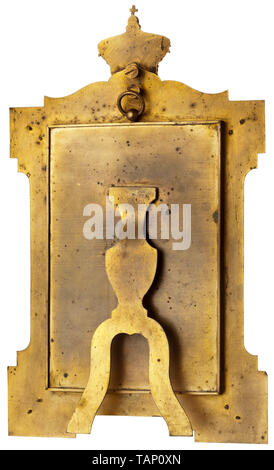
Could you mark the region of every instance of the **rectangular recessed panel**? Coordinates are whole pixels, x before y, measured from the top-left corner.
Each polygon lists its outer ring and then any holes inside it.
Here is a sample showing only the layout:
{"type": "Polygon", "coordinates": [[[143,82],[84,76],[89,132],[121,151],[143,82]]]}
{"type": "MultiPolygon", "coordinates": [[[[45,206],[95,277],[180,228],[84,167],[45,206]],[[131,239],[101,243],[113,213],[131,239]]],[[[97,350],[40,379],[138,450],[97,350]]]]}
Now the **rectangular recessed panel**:
{"type": "MultiPolygon", "coordinates": [[[[121,125],[72,126],[51,128],[50,134],[50,234],[50,332],[49,387],[83,389],[87,383],[89,372],[91,338],[98,325],[110,316],[117,303],[116,298],[105,272],[105,253],[114,240],[84,238],[83,228],[88,217],[83,215],[84,208],[91,203],[101,205],[105,219],[106,196],[111,186],[143,185],[157,188],[158,195],[157,204],[178,204],[181,212],[184,204],[191,204],[191,246],[185,250],[173,250],[174,239],[159,239],[150,241],[158,250],[158,267],[154,283],[143,300],[148,314],[163,326],[170,344],[170,374],[173,387],[176,391],[206,393],[217,393],[219,388],[219,291],[220,161],[220,123],[177,123],[121,125]]],[[[120,390],[149,390],[148,369],[148,347],[144,338],[138,335],[129,336],[123,335],[113,341],[112,354],[112,370],[110,388],[120,390]]],[[[182,230],[182,215],[180,222],[182,230]]]]}

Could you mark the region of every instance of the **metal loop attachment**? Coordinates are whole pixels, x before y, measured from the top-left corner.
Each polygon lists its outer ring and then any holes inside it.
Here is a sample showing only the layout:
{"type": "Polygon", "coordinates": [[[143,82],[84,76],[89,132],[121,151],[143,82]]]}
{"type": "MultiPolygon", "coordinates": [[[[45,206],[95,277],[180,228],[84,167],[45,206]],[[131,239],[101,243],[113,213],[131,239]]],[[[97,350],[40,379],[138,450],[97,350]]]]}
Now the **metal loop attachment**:
{"type": "Polygon", "coordinates": [[[126,91],[122,93],[121,93],[118,98],[117,103],[118,108],[121,113],[122,114],[127,117],[127,119],[131,121],[135,121],[143,114],[145,107],[145,103],[143,98],[141,95],[134,91],[126,91]],[[127,111],[126,112],[122,106],[122,101],[125,96],[129,96],[129,97],[138,99],[140,105],[139,109],[133,108],[127,111]]]}

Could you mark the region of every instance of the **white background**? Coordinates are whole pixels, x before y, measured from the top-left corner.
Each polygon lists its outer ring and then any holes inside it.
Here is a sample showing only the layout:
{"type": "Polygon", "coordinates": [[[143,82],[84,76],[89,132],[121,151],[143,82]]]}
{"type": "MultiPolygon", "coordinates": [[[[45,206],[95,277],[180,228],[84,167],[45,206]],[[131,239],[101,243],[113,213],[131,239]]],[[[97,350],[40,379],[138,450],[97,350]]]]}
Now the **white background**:
{"type": "Polygon", "coordinates": [[[274,150],[273,31],[274,3],[270,0],[187,0],[135,0],[143,31],[163,34],[171,39],[171,51],[160,65],[159,74],[162,79],[178,80],[200,91],[214,93],[228,89],[231,100],[265,99],[266,103],[266,154],[258,156],[258,168],[248,174],[245,185],[245,345],[248,351],[259,356],[259,368],[269,373],[269,411],[270,445],[208,444],[194,443],[193,438],[169,437],[166,424],[162,418],[118,417],[96,417],[91,436],[81,435],[74,439],[7,437],[7,365],[16,365],[16,351],[25,348],[29,342],[30,310],[29,189],[27,176],[17,173],[17,160],[9,160],[9,107],[43,106],[43,95],[54,97],[65,96],[92,82],[109,79],[108,65],[97,54],[97,44],[100,40],[124,32],[131,4],[128,0],[10,0],[1,4],[0,34],[1,52],[1,106],[0,148],[1,166],[1,237],[0,396],[0,448],[5,449],[247,449],[273,449],[273,376],[274,278],[273,274],[274,258],[273,254],[274,150]]]}

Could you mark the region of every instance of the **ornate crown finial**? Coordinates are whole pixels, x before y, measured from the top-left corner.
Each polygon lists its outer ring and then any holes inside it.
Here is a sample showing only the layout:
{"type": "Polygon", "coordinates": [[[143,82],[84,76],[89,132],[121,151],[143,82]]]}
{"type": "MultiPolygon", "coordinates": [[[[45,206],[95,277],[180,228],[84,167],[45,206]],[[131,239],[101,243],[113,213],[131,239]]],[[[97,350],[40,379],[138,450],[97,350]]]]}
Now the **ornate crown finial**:
{"type": "Polygon", "coordinates": [[[169,51],[170,45],[170,40],[164,36],[142,32],[139,20],[135,14],[138,10],[134,4],[130,10],[131,15],[128,20],[128,24],[125,33],[102,41],[98,44],[99,55],[103,57],[110,66],[112,74],[122,70],[132,63],[136,63],[142,68],[152,72],[157,73],[159,63],[169,51]]]}

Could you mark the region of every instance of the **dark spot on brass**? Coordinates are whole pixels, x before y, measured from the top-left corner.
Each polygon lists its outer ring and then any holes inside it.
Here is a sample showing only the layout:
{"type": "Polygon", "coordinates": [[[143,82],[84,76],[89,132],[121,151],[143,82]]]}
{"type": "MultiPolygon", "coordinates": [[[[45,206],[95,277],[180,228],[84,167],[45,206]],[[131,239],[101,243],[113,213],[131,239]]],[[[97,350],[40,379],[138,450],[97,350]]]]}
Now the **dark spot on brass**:
{"type": "Polygon", "coordinates": [[[215,223],[218,223],[218,210],[216,210],[212,215],[213,218],[215,223]]]}
{"type": "Polygon", "coordinates": [[[29,409],[27,412],[27,414],[31,414],[32,413],[32,409],[29,409]]]}
{"type": "Polygon", "coordinates": [[[67,378],[68,377],[68,373],[64,373],[64,377],[67,378]]]}
{"type": "Polygon", "coordinates": [[[84,408],[86,406],[87,400],[84,398],[82,398],[78,406],[82,408],[84,408]]]}
{"type": "Polygon", "coordinates": [[[241,417],[237,415],[235,418],[236,420],[240,420],[241,418],[241,417]]]}
{"type": "Polygon", "coordinates": [[[241,119],[240,122],[241,126],[242,125],[245,123],[245,119],[241,119]]]}
{"type": "Polygon", "coordinates": [[[228,134],[231,135],[233,134],[233,130],[229,130],[228,134]]]}
{"type": "Polygon", "coordinates": [[[228,410],[229,409],[229,405],[227,404],[223,407],[228,410]]]}

